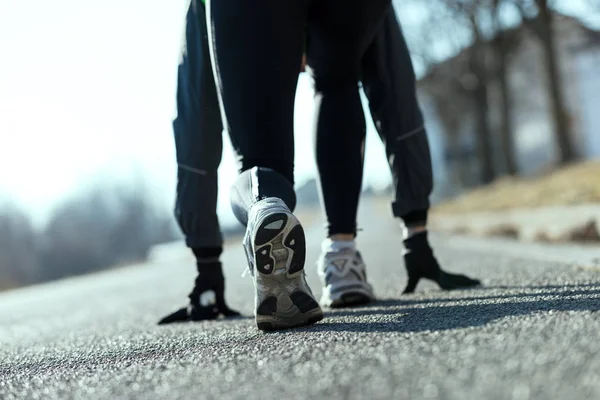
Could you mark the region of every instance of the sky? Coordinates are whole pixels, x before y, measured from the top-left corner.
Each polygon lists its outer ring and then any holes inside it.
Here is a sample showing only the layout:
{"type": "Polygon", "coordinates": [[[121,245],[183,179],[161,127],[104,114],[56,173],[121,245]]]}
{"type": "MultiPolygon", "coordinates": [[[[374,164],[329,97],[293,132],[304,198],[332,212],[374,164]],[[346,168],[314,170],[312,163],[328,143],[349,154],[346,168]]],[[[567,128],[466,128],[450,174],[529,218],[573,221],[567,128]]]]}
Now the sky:
{"type": "MultiPolygon", "coordinates": [[[[35,221],[42,224],[57,203],[89,184],[101,173],[115,181],[127,182],[139,168],[144,171],[152,185],[153,195],[168,210],[173,207],[176,167],[171,122],[175,114],[176,71],[183,35],[187,0],[106,0],[99,2],[84,0],[27,1],[15,0],[0,0],[0,204],[9,201],[15,202],[31,214],[35,221]]],[[[300,77],[296,102],[296,179],[300,184],[315,175],[312,138],[313,94],[306,76],[300,77]]],[[[367,117],[368,135],[366,150],[365,183],[379,188],[388,185],[390,178],[383,149],[367,117]]],[[[219,212],[225,224],[234,221],[228,203],[229,189],[236,176],[236,167],[229,140],[225,138],[226,143],[220,174],[220,191],[219,212]]],[[[577,12],[577,4],[586,0],[570,0],[577,12]]]]}
{"type": "MultiPolygon", "coordinates": [[[[175,113],[176,70],[181,46],[187,2],[183,0],[107,0],[100,2],[73,0],[40,1],[0,0],[0,53],[2,57],[0,64],[0,202],[11,200],[25,208],[38,221],[43,222],[56,203],[81,188],[101,171],[114,179],[127,181],[138,166],[147,173],[155,196],[162,198],[167,209],[171,208],[174,197],[176,165],[171,123],[175,113]]],[[[297,100],[296,170],[299,184],[315,175],[314,158],[305,156],[312,153],[312,92],[305,75],[299,81],[297,100]]],[[[225,220],[233,219],[228,204],[228,191],[236,176],[236,165],[227,137],[220,175],[220,212],[225,220]]],[[[382,145],[373,136],[368,145],[369,156],[366,167],[366,181],[384,186],[389,180],[382,145]]]]}

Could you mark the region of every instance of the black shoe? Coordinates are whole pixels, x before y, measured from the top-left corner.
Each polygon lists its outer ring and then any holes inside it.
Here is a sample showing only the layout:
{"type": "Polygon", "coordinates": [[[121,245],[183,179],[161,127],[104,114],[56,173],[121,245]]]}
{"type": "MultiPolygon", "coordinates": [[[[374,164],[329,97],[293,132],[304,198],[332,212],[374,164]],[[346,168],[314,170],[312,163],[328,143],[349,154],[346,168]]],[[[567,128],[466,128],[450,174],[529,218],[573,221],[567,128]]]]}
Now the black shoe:
{"type": "Polygon", "coordinates": [[[461,274],[453,274],[442,270],[429,244],[426,231],[415,235],[405,241],[407,252],[404,256],[405,264],[408,275],[408,282],[403,294],[414,292],[419,281],[423,278],[431,280],[435,282],[444,290],[453,290],[473,287],[481,285],[480,281],[461,274]]]}
{"type": "Polygon", "coordinates": [[[181,322],[212,320],[218,319],[221,316],[226,318],[240,316],[240,313],[229,308],[226,303],[224,298],[225,286],[225,282],[220,262],[215,262],[215,265],[202,265],[202,271],[196,279],[194,288],[189,295],[190,303],[188,307],[182,308],[162,318],[158,323],[160,325],[181,322]]]}

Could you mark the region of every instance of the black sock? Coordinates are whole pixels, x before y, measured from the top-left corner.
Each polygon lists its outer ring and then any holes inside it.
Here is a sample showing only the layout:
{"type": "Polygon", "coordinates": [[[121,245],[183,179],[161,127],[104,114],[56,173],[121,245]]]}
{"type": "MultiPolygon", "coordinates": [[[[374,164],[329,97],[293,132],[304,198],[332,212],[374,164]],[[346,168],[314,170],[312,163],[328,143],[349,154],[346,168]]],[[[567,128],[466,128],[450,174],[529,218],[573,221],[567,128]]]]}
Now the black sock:
{"type": "Polygon", "coordinates": [[[204,247],[202,248],[192,248],[192,251],[195,256],[198,270],[198,272],[202,272],[214,269],[216,267],[221,267],[220,256],[223,250],[222,247],[204,247]]]}
{"type": "Polygon", "coordinates": [[[220,261],[220,256],[222,252],[222,247],[205,247],[201,248],[191,248],[195,256],[198,274],[196,281],[196,289],[206,287],[213,287],[217,288],[221,286],[224,278],[222,269],[222,265],[220,261]]]}
{"type": "Polygon", "coordinates": [[[426,226],[428,218],[428,208],[423,210],[416,210],[402,216],[400,216],[407,228],[418,226],[426,226]]]}
{"type": "Polygon", "coordinates": [[[197,262],[205,262],[208,260],[214,260],[218,261],[223,250],[221,246],[217,247],[212,247],[192,248],[192,251],[196,258],[197,262]]]}
{"type": "Polygon", "coordinates": [[[407,252],[427,250],[430,250],[430,247],[428,239],[428,233],[425,229],[425,231],[415,233],[411,235],[406,239],[404,240],[404,244],[407,252]]]}

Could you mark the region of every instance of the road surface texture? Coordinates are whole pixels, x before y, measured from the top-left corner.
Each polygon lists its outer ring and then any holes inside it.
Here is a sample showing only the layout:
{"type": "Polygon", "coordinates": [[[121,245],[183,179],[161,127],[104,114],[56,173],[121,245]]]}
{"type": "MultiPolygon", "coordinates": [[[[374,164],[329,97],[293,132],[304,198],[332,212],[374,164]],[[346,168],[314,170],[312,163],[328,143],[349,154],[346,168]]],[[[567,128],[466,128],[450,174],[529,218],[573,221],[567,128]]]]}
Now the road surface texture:
{"type": "MultiPolygon", "coordinates": [[[[249,316],[241,319],[158,327],[155,323],[161,316],[183,305],[196,271],[186,252],[175,249],[149,263],[0,294],[0,399],[261,399],[529,399],[600,399],[600,249],[588,247],[528,245],[506,241],[434,236],[438,256],[447,269],[482,277],[486,287],[467,291],[442,292],[430,284],[422,284],[415,295],[399,296],[406,279],[401,259],[399,228],[388,217],[388,208],[367,200],[361,207],[359,246],[368,264],[369,276],[381,300],[373,306],[328,312],[325,319],[313,327],[273,333],[259,333],[252,318],[252,280],[241,276],[245,264],[240,246],[231,244],[223,257],[227,270],[229,303],[249,316]]],[[[320,294],[319,283],[314,266],[323,232],[320,220],[308,223],[309,262],[306,267],[311,285],[320,294]]]]}

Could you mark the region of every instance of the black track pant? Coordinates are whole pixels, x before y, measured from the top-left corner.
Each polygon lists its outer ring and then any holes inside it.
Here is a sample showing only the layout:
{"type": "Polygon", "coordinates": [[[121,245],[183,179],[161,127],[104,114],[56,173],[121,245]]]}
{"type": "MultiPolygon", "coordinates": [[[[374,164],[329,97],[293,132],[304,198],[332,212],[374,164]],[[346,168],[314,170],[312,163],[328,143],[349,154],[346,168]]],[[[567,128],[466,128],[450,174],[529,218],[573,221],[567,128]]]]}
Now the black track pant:
{"type": "Polygon", "coordinates": [[[177,94],[177,116],[173,123],[178,166],[177,175],[178,176],[175,215],[181,229],[185,236],[187,246],[195,248],[213,248],[222,246],[222,238],[217,213],[218,185],[218,169],[222,155],[222,121],[209,52],[206,18],[204,5],[198,0],[192,0],[187,13],[184,49],[178,71],[177,94]]]}
{"type": "MultiPolygon", "coordinates": [[[[317,95],[317,135],[331,135],[341,142],[350,141],[360,142],[365,130],[364,117],[357,87],[360,77],[360,61],[382,19],[390,0],[217,0],[207,2],[213,29],[212,54],[220,90],[224,120],[233,145],[240,157],[242,171],[233,190],[232,201],[235,214],[242,223],[247,223],[246,213],[254,202],[267,197],[278,197],[287,202],[290,209],[295,204],[287,195],[293,192],[294,131],[293,127],[295,93],[302,55],[305,27],[308,26],[308,60],[313,70],[317,95]]],[[[353,231],[356,210],[346,203],[337,204],[339,214],[348,214],[348,230],[353,231]]],[[[348,197],[358,195],[345,183],[357,177],[350,177],[336,184],[335,192],[347,192],[348,197]]],[[[345,168],[344,163],[331,168],[345,168]]]]}
{"type": "Polygon", "coordinates": [[[387,155],[394,182],[395,198],[392,208],[394,216],[403,218],[407,223],[424,222],[429,204],[429,197],[433,188],[433,177],[429,144],[424,125],[423,116],[416,97],[416,79],[408,48],[393,8],[389,8],[383,24],[364,56],[362,63],[362,81],[364,90],[369,102],[369,107],[377,130],[385,145],[387,155]]]}
{"type": "MultiPolygon", "coordinates": [[[[178,115],[173,124],[179,166],[176,205],[176,217],[190,247],[217,247],[221,245],[220,229],[216,212],[218,180],[217,173],[222,151],[222,124],[209,56],[205,14],[204,7],[200,1],[192,0],[187,14],[184,52],[178,72],[177,107],[178,115]]],[[[377,129],[385,144],[395,187],[394,215],[399,218],[428,208],[432,185],[431,160],[421,112],[416,99],[415,78],[407,47],[393,10],[390,9],[362,61],[362,83],[369,102],[369,107],[377,129]]],[[[336,227],[335,220],[329,219],[329,233],[343,233],[344,227],[336,227]]],[[[333,193],[326,184],[322,189],[325,198],[330,199],[333,193]]],[[[327,202],[335,206],[335,199],[327,202]]],[[[359,183],[362,170],[356,179],[359,183]]]]}
{"type": "MultiPolygon", "coordinates": [[[[424,127],[422,114],[416,98],[416,80],[408,49],[395,14],[391,6],[386,13],[384,22],[378,30],[374,39],[363,56],[361,64],[362,72],[361,78],[375,125],[385,145],[389,164],[393,175],[396,197],[392,207],[395,216],[403,218],[408,224],[425,222],[429,199],[433,184],[429,146],[424,127]]],[[[336,135],[320,134],[316,139],[316,153],[322,191],[322,198],[328,222],[328,234],[355,233],[355,224],[362,183],[364,134],[350,135],[342,140],[336,135]],[[347,190],[339,190],[339,185],[343,185],[347,190]],[[339,211],[340,204],[346,205],[339,211]]],[[[326,131],[335,130],[335,126],[328,126],[326,131]]],[[[348,120],[359,123],[358,118],[348,120]]]]}

